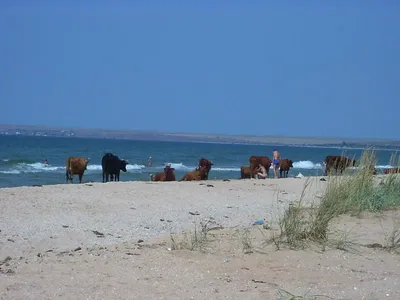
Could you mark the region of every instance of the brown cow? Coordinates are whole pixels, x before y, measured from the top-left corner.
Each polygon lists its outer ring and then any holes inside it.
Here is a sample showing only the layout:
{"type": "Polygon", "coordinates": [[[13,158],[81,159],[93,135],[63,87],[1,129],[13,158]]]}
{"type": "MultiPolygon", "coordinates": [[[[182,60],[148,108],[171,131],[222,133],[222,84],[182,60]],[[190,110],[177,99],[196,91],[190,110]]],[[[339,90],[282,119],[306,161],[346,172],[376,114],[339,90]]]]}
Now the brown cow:
{"type": "Polygon", "coordinates": [[[197,181],[206,180],[207,172],[207,168],[206,166],[202,166],[202,167],[196,169],[196,170],[189,172],[186,173],[180,181],[197,181]]]}
{"type": "Polygon", "coordinates": [[[87,168],[88,162],[89,162],[89,158],[79,157],[68,157],[66,161],[66,182],[67,184],[69,179],[70,180],[72,184],[74,175],[78,175],[79,177],[79,183],[83,182],[82,181],[82,178],[84,173],[87,168]]]}
{"type": "Polygon", "coordinates": [[[293,161],[288,159],[281,159],[280,162],[280,177],[282,177],[282,171],[284,175],[284,178],[287,178],[290,168],[293,168],[293,161]]]}
{"type": "Polygon", "coordinates": [[[324,172],[328,175],[331,170],[331,169],[335,169],[336,174],[339,168],[340,170],[341,175],[343,171],[344,170],[348,167],[350,167],[355,166],[356,162],[356,160],[347,158],[348,157],[340,156],[328,156],[324,159],[326,171],[324,172]]]}
{"type": "Polygon", "coordinates": [[[250,167],[246,166],[241,166],[241,179],[251,178],[255,178],[257,174],[257,172],[256,170],[252,170],[250,167]]]}
{"type": "Polygon", "coordinates": [[[205,168],[206,166],[207,172],[206,176],[204,180],[208,180],[208,176],[210,171],[213,164],[212,161],[209,160],[204,158],[201,158],[199,161],[199,166],[198,166],[199,168],[204,166],[205,168]]]}
{"type": "Polygon", "coordinates": [[[267,173],[267,177],[269,177],[269,170],[272,162],[269,157],[265,156],[252,156],[249,158],[250,166],[250,167],[253,172],[256,171],[260,164],[265,167],[267,173]]]}
{"type": "Polygon", "coordinates": [[[154,181],[175,181],[176,179],[174,172],[175,169],[168,165],[164,167],[164,172],[160,172],[153,175],[152,174],[151,180],[154,181]]]}
{"type": "Polygon", "coordinates": [[[400,168],[386,168],[388,169],[384,169],[384,174],[393,174],[400,173],[400,168]]]}

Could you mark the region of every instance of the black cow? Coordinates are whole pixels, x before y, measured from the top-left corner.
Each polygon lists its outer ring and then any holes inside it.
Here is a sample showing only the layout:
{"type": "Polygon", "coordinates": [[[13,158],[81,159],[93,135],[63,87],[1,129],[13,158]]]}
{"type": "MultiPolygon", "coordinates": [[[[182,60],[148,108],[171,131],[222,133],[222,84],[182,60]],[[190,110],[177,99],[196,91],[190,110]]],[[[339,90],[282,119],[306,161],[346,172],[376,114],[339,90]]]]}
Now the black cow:
{"type": "Polygon", "coordinates": [[[124,160],[120,160],[118,156],[116,156],[111,153],[107,153],[103,156],[102,161],[102,168],[103,182],[108,182],[109,180],[109,176],[111,177],[111,181],[113,181],[113,177],[115,174],[115,181],[119,181],[120,171],[126,172],[127,171],[126,166],[128,162],[124,160]]]}

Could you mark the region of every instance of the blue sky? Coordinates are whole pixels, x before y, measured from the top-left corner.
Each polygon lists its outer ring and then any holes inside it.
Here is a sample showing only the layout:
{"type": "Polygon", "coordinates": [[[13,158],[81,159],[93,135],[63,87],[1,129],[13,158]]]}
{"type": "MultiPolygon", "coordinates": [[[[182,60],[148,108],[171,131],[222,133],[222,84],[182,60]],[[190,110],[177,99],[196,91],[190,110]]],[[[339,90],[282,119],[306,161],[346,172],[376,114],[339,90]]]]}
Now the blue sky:
{"type": "Polygon", "coordinates": [[[400,103],[400,1],[212,1],[95,1],[96,5],[83,1],[40,1],[0,1],[0,100],[2,105],[0,123],[67,126],[74,127],[240,134],[400,139],[399,123],[400,103]]]}

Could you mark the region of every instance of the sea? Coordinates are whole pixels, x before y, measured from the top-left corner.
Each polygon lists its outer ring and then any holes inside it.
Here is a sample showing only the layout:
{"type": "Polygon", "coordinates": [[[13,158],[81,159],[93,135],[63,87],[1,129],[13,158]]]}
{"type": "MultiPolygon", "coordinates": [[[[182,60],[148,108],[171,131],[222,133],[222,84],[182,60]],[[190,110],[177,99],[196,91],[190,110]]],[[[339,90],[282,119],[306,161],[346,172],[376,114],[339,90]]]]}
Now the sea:
{"type": "MultiPolygon", "coordinates": [[[[89,157],[90,161],[83,177],[83,182],[102,182],[102,173],[101,160],[103,155],[108,152],[112,153],[129,162],[126,173],[121,172],[120,181],[149,181],[152,174],[162,171],[166,163],[171,164],[178,179],[197,166],[199,159],[203,157],[212,160],[214,164],[208,179],[240,179],[240,166],[249,166],[249,156],[254,155],[265,155],[271,157],[275,147],[280,151],[282,158],[287,158],[293,161],[293,168],[289,173],[289,177],[296,176],[300,173],[305,176],[317,176],[322,175],[322,162],[327,155],[340,155],[344,153],[350,157],[360,158],[364,149],[360,148],[324,147],[316,145],[301,146],[289,146],[203,143],[195,142],[140,141],[130,140],[63,137],[10,136],[2,135],[0,139],[0,188],[22,186],[61,184],[66,184],[65,165],[67,157],[72,156],[89,157]],[[147,167],[147,159],[152,156],[152,167],[147,167]],[[49,164],[44,164],[46,159],[49,164]]],[[[391,156],[399,149],[375,149],[378,161],[377,170],[389,167],[391,156]]],[[[73,183],[79,182],[76,175],[73,183]]]]}

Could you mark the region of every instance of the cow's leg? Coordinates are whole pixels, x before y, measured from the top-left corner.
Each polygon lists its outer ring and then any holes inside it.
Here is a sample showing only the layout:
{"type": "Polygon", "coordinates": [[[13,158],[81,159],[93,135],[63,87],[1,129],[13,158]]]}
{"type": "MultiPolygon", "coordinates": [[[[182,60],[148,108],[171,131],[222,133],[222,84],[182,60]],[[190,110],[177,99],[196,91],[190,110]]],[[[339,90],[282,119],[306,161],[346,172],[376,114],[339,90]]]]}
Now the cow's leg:
{"type": "Polygon", "coordinates": [[[68,169],[66,172],[66,183],[68,183],[69,179],[70,179],[68,169]]]}
{"type": "Polygon", "coordinates": [[[83,183],[82,182],[83,173],[80,173],[79,176],[79,183],[83,183]]]}
{"type": "Polygon", "coordinates": [[[105,180],[105,173],[103,170],[102,175],[102,181],[104,184],[105,180]]]}

